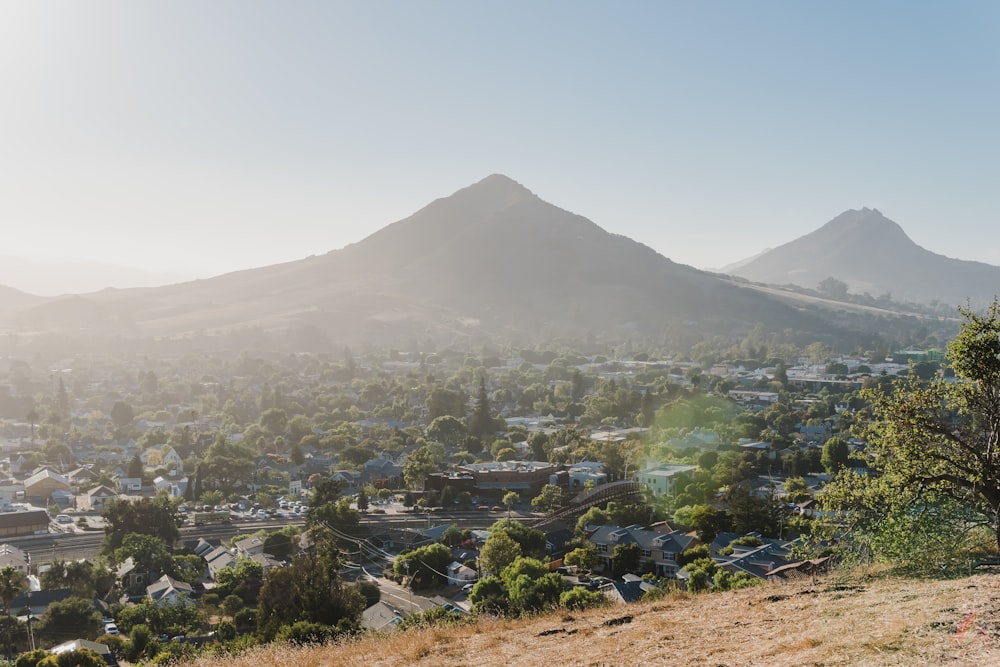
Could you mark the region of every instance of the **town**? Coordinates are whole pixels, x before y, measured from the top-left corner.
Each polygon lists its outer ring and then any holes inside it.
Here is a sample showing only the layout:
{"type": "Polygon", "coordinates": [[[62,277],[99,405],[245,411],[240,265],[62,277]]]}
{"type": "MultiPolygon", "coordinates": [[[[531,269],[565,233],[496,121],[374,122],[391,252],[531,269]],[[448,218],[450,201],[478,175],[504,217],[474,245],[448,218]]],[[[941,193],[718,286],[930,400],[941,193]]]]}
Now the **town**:
{"type": "Polygon", "coordinates": [[[109,663],[175,660],[212,647],[234,652],[266,640],[317,641],[364,632],[389,632],[418,623],[459,622],[473,615],[517,615],[549,608],[625,604],[675,591],[720,591],[819,573],[831,560],[811,539],[823,511],[815,497],[839,469],[857,465],[866,443],[851,431],[869,408],[859,391],[910,375],[926,378],[951,372],[937,349],[905,349],[839,357],[823,344],[765,346],[746,341],[729,349],[701,349],[691,357],[661,360],[639,351],[584,355],[566,350],[441,349],[431,353],[374,350],[338,355],[224,355],[154,360],[148,357],[6,358],[0,368],[0,433],[6,479],[0,483],[0,595],[5,609],[4,653],[91,649],[109,663]]]}

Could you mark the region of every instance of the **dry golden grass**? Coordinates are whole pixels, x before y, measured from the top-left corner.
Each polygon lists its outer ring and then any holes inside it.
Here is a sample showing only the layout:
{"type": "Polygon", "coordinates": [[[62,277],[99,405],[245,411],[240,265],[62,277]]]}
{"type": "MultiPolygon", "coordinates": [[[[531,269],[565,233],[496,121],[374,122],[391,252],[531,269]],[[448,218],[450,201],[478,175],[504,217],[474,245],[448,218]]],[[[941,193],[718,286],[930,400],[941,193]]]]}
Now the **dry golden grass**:
{"type": "Polygon", "coordinates": [[[436,628],[369,637],[342,644],[297,650],[276,646],[263,647],[227,661],[203,658],[193,664],[197,667],[215,666],[244,667],[263,665],[307,667],[445,666],[449,665],[551,667],[622,665],[703,665],[733,667],[756,665],[771,667],[897,665],[937,665],[976,666],[1000,664],[1000,577],[985,573],[963,579],[939,581],[902,579],[855,573],[721,594],[673,597],[653,602],[574,613],[560,612],[527,620],[485,620],[473,625],[454,628],[436,628]]]}

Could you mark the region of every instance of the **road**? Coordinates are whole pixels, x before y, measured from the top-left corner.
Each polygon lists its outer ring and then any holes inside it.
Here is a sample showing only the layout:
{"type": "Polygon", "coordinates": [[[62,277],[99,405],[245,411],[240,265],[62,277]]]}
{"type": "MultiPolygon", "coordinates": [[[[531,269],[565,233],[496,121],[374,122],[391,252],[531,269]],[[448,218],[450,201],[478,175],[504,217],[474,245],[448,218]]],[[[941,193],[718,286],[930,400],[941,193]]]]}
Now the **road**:
{"type": "Polygon", "coordinates": [[[419,595],[384,578],[380,578],[375,580],[380,589],[380,599],[390,605],[397,608],[405,614],[422,612],[438,606],[429,599],[419,595]]]}

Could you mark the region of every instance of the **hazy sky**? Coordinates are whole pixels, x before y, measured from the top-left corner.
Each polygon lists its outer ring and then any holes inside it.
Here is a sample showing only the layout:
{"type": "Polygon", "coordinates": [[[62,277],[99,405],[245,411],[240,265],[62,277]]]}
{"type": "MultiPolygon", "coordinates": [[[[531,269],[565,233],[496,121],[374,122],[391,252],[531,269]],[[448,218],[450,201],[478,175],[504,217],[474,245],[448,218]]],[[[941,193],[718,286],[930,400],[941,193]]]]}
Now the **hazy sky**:
{"type": "Polygon", "coordinates": [[[955,257],[1000,263],[997,225],[1000,221],[1000,2],[990,1],[727,2],[441,1],[269,2],[0,0],[0,254],[75,257],[203,276],[308,256],[345,246],[493,172],[505,173],[552,203],[587,217],[606,229],[639,240],[674,260],[702,267],[718,267],[806,234],[848,208],[877,207],[924,247],[955,257]]]}

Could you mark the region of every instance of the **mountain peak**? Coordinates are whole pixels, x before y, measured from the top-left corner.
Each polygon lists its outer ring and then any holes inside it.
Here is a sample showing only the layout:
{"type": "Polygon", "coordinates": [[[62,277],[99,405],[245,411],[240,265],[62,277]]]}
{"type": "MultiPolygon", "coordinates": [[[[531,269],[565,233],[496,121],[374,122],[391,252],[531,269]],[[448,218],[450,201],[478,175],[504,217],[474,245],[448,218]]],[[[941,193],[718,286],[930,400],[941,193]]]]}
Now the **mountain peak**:
{"type": "Polygon", "coordinates": [[[837,216],[814,232],[817,237],[828,237],[832,240],[836,239],[843,243],[862,243],[868,245],[875,243],[904,243],[909,244],[913,243],[899,224],[884,216],[878,209],[865,207],[860,209],[850,209],[837,216]]]}
{"type": "Polygon", "coordinates": [[[471,196],[476,198],[509,204],[528,199],[537,199],[536,195],[518,182],[503,174],[494,173],[473,184],[462,189],[455,193],[453,197],[471,196]]]}

